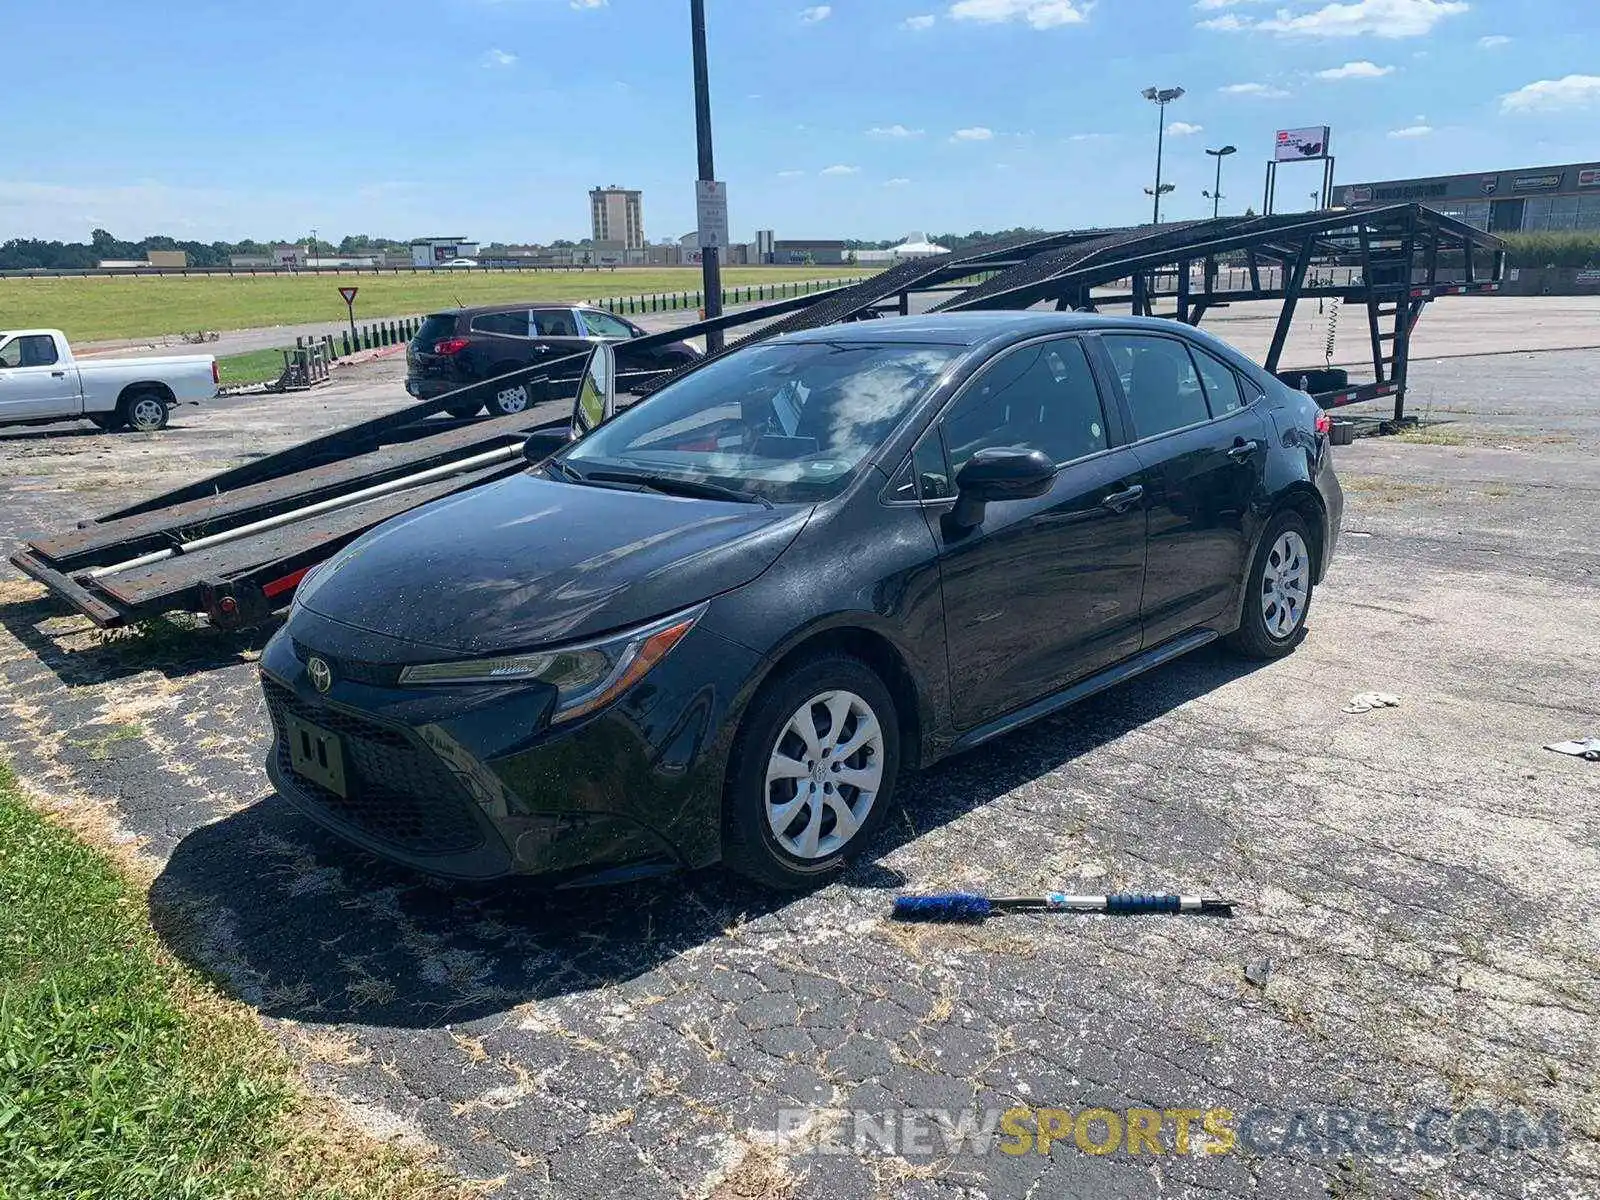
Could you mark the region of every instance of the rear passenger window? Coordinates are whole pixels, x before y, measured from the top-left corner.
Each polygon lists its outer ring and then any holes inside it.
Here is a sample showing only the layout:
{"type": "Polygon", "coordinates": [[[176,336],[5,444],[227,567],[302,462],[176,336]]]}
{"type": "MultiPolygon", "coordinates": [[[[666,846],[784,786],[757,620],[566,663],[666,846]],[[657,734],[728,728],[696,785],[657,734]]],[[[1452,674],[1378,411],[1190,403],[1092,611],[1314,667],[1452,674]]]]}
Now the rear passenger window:
{"type": "Polygon", "coordinates": [[[1240,409],[1244,403],[1237,377],[1231,368],[1206,352],[1191,346],[1210,403],[1211,415],[1218,416],[1240,409]]]}
{"type": "Polygon", "coordinates": [[[573,311],[569,309],[548,309],[532,311],[532,319],[536,335],[550,337],[567,337],[576,338],[580,336],[573,311]]]}
{"type": "Polygon", "coordinates": [[[1061,339],[1019,349],[1004,356],[984,370],[958,401],[943,426],[952,480],[975,451],[992,447],[1021,447],[1043,451],[1057,465],[1108,448],[1105,420],[1094,378],[1083,348],[1077,339],[1061,339]]]}
{"type": "Polygon", "coordinates": [[[474,332],[529,337],[529,310],[514,310],[506,312],[482,314],[473,318],[471,327],[474,332]]]}
{"type": "Polygon", "coordinates": [[[1137,436],[1142,439],[1209,420],[1210,415],[1205,394],[1193,362],[1183,342],[1173,338],[1130,334],[1105,334],[1102,341],[1111,357],[1129,403],[1137,436]]]}

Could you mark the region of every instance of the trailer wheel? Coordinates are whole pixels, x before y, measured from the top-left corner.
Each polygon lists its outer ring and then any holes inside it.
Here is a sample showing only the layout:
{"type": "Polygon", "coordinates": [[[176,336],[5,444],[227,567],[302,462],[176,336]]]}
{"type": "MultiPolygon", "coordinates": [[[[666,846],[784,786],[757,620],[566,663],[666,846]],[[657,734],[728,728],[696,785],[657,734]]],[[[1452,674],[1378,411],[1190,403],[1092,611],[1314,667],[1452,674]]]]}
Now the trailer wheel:
{"type": "Polygon", "coordinates": [[[162,393],[154,389],[136,389],[125,393],[120,400],[117,411],[119,427],[124,427],[136,432],[154,432],[164,428],[168,424],[169,412],[166,400],[162,393]]]}
{"type": "Polygon", "coordinates": [[[479,404],[466,405],[466,404],[450,406],[446,410],[448,414],[459,419],[464,419],[474,417],[479,414],[483,406],[479,404]]]}

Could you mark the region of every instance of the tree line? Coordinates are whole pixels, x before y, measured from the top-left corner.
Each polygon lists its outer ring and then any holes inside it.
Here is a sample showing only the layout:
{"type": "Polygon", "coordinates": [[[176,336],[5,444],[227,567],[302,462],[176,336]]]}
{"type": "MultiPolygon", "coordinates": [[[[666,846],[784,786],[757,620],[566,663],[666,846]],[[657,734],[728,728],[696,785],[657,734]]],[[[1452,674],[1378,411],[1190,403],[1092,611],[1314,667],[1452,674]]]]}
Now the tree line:
{"type": "MultiPolygon", "coordinates": [[[[144,260],[151,250],[181,250],[187,252],[189,264],[197,266],[226,266],[233,255],[270,255],[276,243],[245,239],[239,242],[182,240],[163,235],[151,235],[136,241],[123,241],[104,229],[94,229],[89,242],[67,242],[17,237],[0,244],[0,269],[91,269],[103,260],[144,260]]],[[[346,236],[337,243],[317,239],[313,253],[318,256],[356,256],[386,250],[407,249],[410,243],[362,234],[346,236]]],[[[311,245],[310,239],[299,239],[296,244],[311,245]]]]}

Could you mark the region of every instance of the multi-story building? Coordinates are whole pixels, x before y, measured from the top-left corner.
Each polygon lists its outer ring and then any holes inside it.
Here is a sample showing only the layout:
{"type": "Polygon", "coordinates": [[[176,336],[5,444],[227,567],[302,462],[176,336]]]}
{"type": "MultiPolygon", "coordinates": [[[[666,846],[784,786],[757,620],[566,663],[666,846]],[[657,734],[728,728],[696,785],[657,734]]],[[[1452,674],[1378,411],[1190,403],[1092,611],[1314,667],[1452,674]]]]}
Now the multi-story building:
{"type": "Polygon", "coordinates": [[[603,188],[596,187],[590,191],[592,238],[596,243],[618,243],[627,251],[642,249],[645,244],[642,216],[642,193],[638,190],[624,189],[614,186],[603,188]]]}
{"type": "Polygon", "coordinates": [[[1398,202],[1415,201],[1491,233],[1600,229],[1600,163],[1591,162],[1340,185],[1334,187],[1334,204],[1352,207],[1398,202]]]}

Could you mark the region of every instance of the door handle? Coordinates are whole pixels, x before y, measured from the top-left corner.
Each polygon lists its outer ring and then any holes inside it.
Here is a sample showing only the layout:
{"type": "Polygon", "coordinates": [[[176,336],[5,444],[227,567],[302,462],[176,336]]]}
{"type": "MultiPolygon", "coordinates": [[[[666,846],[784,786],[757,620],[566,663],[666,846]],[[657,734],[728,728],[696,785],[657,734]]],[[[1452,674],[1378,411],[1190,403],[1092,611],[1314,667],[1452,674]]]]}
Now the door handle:
{"type": "Polygon", "coordinates": [[[1260,448],[1260,441],[1236,439],[1234,445],[1227,451],[1228,455],[1236,461],[1242,462],[1246,460],[1260,448]]]}
{"type": "Polygon", "coordinates": [[[51,373],[52,377],[59,378],[65,378],[66,372],[64,371],[52,371],[51,373]]]}
{"type": "Polygon", "coordinates": [[[1117,513],[1125,512],[1142,498],[1144,494],[1144,486],[1136,484],[1123,490],[1111,493],[1102,499],[1101,505],[1117,513]]]}

